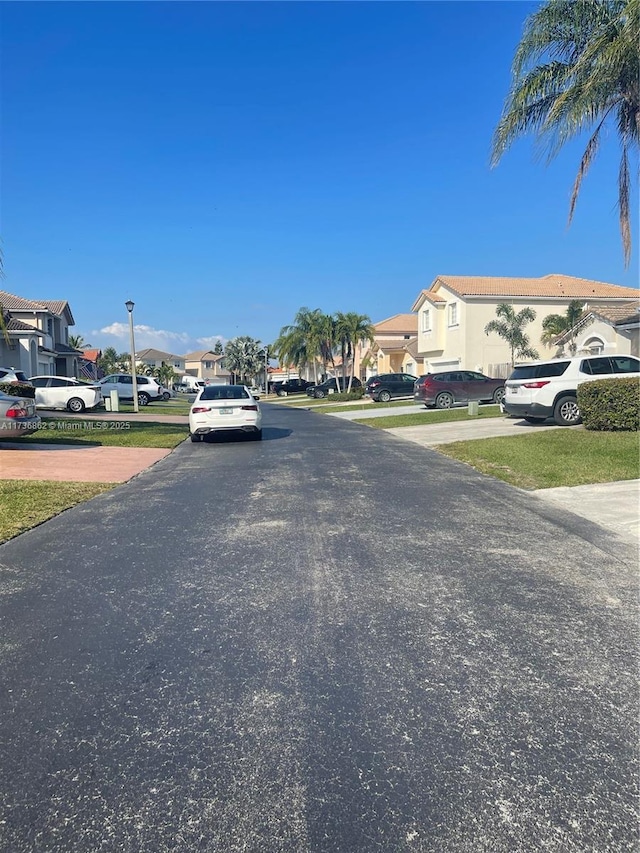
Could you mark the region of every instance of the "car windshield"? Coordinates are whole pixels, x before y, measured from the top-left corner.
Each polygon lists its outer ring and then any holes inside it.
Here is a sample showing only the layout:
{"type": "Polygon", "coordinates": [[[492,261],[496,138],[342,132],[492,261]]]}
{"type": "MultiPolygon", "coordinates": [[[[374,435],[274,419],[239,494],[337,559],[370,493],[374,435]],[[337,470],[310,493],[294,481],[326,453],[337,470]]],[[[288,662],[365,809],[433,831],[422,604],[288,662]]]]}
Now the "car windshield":
{"type": "Polygon", "coordinates": [[[515,367],[509,379],[514,380],[537,379],[541,378],[561,376],[565,371],[569,365],[569,361],[555,361],[547,364],[534,364],[515,367]]]}
{"type": "Polygon", "coordinates": [[[203,390],[200,396],[200,400],[206,400],[210,401],[217,400],[232,400],[245,399],[250,396],[243,386],[206,386],[203,390]]]}

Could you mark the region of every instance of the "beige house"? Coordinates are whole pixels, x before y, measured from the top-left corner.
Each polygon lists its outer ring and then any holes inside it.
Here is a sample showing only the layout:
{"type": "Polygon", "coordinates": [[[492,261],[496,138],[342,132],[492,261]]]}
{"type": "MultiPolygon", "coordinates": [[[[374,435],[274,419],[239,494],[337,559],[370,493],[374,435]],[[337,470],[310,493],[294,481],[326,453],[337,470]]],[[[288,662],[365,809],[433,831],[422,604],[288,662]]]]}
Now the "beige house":
{"type": "Polygon", "coordinates": [[[558,354],[570,354],[574,348],[577,354],[618,353],[640,357],[640,298],[627,304],[619,305],[591,305],[576,325],[564,335],[556,340],[555,344],[558,349],[558,354]]]}
{"type": "Polygon", "coordinates": [[[231,378],[231,375],[224,366],[224,356],[215,354],[211,351],[197,351],[183,355],[186,374],[191,375],[204,380],[211,380],[222,383],[229,382],[231,378]]]}
{"type": "Polygon", "coordinates": [[[185,372],[185,357],[162,351],[152,348],[147,348],[136,353],[136,363],[141,363],[150,368],[158,368],[166,365],[172,367],[176,375],[181,377],[185,372]]]}
{"type": "MultiPolygon", "coordinates": [[[[638,300],[638,289],[557,274],[552,274],[539,278],[521,278],[466,276],[437,276],[428,289],[421,291],[412,308],[418,316],[418,356],[417,373],[440,371],[459,367],[483,372],[492,376],[504,376],[509,372],[511,355],[507,343],[496,334],[485,335],[484,327],[496,317],[496,307],[503,302],[510,304],[516,312],[530,306],[536,313],[536,319],[525,327],[525,333],[541,358],[552,358],[557,349],[541,344],[542,322],[548,314],[563,314],[572,300],[583,300],[588,311],[590,303],[604,309],[620,307],[626,310],[638,300]]],[[[626,352],[621,336],[610,336],[606,341],[619,352],[626,352]]]]}
{"type": "Polygon", "coordinates": [[[374,325],[374,343],[359,344],[357,348],[354,374],[364,381],[372,375],[395,372],[405,372],[415,375],[418,361],[418,315],[414,313],[396,314],[374,325]]]}
{"type": "Polygon", "coordinates": [[[69,345],[69,327],[76,325],[69,304],[66,300],[31,300],[0,290],[0,305],[7,328],[9,343],[0,334],[0,365],[21,370],[28,376],[43,374],[79,377],[79,362],[83,353],[69,345]]]}

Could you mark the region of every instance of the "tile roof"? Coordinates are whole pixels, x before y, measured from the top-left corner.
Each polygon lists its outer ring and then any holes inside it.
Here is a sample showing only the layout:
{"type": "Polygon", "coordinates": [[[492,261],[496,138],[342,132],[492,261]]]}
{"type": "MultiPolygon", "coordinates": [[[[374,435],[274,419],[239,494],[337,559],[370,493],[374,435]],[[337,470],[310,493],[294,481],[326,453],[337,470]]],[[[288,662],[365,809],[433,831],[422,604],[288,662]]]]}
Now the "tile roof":
{"type": "Polygon", "coordinates": [[[417,342],[417,336],[409,339],[404,339],[396,338],[383,341],[377,340],[375,342],[378,349],[386,352],[395,351],[400,351],[407,348],[407,346],[415,340],[417,342]]]}
{"type": "Polygon", "coordinates": [[[630,298],[638,297],[638,289],[619,286],[613,284],[558,274],[551,274],[538,278],[461,276],[437,276],[429,290],[442,285],[461,296],[494,296],[553,297],[565,299],[630,298]]]}
{"type": "Polygon", "coordinates": [[[75,325],[68,302],[65,300],[31,300],[23,298],[2,290],[0,290],[0,303],[4,309],[11,311],[43,311],[47,310],[53,314],[60,315],[66,310],[68,312],[72,325],[75,325]]]}
{"type": "Polygon", "coordinates": [[[98,358],[100,358],[102,351],[99,349],[85,349],[81,352],[83,353],[83,358],[89,361],[93,362],[97,362],[98,358]]]}
{"type": "Polygon", "coordinates": [[[616,325],[639,321],[640,317],[640,299],[632,303],[609,305],[588,304],[586,310],[591,313],[616,325]]]}
{"type": "Polygon", "coordinates": [[[5,320],[7,331],[18,331],[35,332],[42,336],[44,336],[43,332],[35,327],[22,321],[12,317],[9,315],[5,315],[5,320]]]}
{"type": "Polygon", "coordinates": [[[136,357],[139,359],[155,359],[172,360],[185,358],[184,356],[180,356],[170,353],[158,350],[154,348],[146,348],[136,353],[136,357]]]}
{"type": "Polygon", "coordinates": [[[219,360],[223,355],[217,355],[211,351],[204,350],[202,351],[195,351],[179,357],[183,358],[186,361],[200,361],[205,360],[206,355],[211,357],[206,360],[219,360]]]}
{"type": "Polygon", "coordinates": [[[375,333],[412,333],[417,334],[418,326],[418,321],[417,314],[413,313],[406,313],[402,314],[398,314],[374,324],[375,333]]]}

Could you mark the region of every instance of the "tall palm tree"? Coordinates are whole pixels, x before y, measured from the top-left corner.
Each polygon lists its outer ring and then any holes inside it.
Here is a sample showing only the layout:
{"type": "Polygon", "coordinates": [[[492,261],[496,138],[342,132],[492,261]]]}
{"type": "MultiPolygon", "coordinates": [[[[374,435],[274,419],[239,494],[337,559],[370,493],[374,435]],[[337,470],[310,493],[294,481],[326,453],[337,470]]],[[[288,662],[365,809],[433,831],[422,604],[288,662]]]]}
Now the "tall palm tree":
{"type": "Polygon", "coordinates": [[[82,335],[69,335],[69,346],[75,349],[80,350],[87,348],[91,345],[85,343],[84,339],[82,335]]]}
{"type": "Polygon", "coordinates": [[[630,152],[639,148],[640,136],[640,0],[550,0],[526,20],[522,39],[516,51],[512,67],[512,86],[506,100],[502,116],[493,137],[491,160],[495,167],[511,143],[531,132],[548,150],[548,160],[553,159],[565,143],[588,130],[590,134],[580,164],[571,195],[568,222],[572,220],[581,185],[596,155],[607,124],[611,123],[619,139],[621,150],[618,184],[619,217],[625,264],[629,265],[631,254],[630,204],[631,173],[629,163],[630,152]]]}
{"type": "Polygon", "coordinates": [[[345,369],[351,361],[348,389],[342,389],[351,392],[355,361],[355,355],[358,344],[366,342],[373,343],[375,330],[370,319],[367,315],[352,312],[342,313],[338,312],[336,316],[336,334],[341,350],[343,369],[343,384],[345,375],[345,369]]]}
{"type": "Polygon", "coordinates": [[[541,336],[541,342],[546,345],[550,346],[554,343],[556,339],[566,332],[571,330],[571,338],[569,346],[570,351],[574,353],[576,347],[573,335],[573,329],[582,316],[584,303],[579,300],[571,300],[564,315],[554,314],[548,315],[543,319],[542,324],[543,332],[541,336]]]}
{"type": "Polygon", "coordinates": [[[293,364],[300,370],[312,365],[314,372],[314,378],[317,384],[318,378],[317,370],[319,358],[324,364],[332,352],[332,327],[331,320],[319,309],[309,309],[303,306],[295,315],[293,324],[283,327],[273,346],[273,351],[281,364],[293,364]]]}
{"type": "Polygon", "coordinates": [[[227,342],[224,353],[226,367],[231,373],[240,378],[242,384],[246,384],[249,377],[254,378],[263,370],[263,352],[258,341],[248,336],[240,336],[227,342]]]}
{"type": "Polygon", "coordinates": [[[537,351],[529,346],[529,337],[524,333],[523,329],[526,324],[533,321],[536,316],[535,311],[529,307],[525,307],[516,314],[513,306],[507,303],[499,303],[496,308],[497,319],[490,321],[484,328],[485,334],[497,333],[501,337],[509,344],[511,355],[511,365],[513,366],[516,358],[538,359],[539,355],[537,351]]]}

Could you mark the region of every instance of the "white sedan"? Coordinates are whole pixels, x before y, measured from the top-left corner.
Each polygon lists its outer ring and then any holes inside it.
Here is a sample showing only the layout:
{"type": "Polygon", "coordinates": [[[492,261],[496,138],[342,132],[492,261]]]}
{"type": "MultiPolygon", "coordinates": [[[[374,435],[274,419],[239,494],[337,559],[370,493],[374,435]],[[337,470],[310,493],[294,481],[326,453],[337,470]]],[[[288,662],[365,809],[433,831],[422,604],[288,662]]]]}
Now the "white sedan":
{"type": "Polygon", "coordinates": [[[46,375],[30,377],[29,381],[35,388],[35,400],[37,408],[50,409],[66,409],[74,413],[80,413],[88,409],[92,409],[102,403],[102,392],[99,386],[85,383],[70,377],[52,376],[46,375]]]}
{"type": "Polygon", "coordinates": [[[242,385],[207,385],[200,391],[191,407],[189,415],[189,429],[192,442],[202,441],[206,435],[225,432],[244,432],[249,437],[255,440],[261,440],[262,436],[261,422],[262,416],[257,398],[251,394],[248,388],[242,385]]]}

